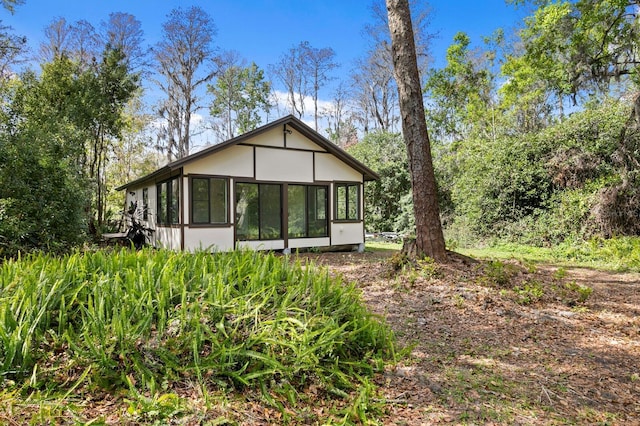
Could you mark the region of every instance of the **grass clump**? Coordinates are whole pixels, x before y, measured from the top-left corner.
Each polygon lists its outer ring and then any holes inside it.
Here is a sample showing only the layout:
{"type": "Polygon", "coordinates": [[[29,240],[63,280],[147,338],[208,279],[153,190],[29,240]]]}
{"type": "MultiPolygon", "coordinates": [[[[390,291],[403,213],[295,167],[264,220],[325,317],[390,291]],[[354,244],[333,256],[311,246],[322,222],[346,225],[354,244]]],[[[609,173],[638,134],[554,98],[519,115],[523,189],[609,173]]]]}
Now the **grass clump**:
{"type": "Polygon", "coordinates": [[[394,339],[389,329],[366,310],[355,286],[330,277],[327,273],[274,255],[254,252],[206,253],[193,254],[145,250],[137,252],[124,251],[77,253],[59,257],[38,254],[0,264],[0,381],[31,391],[98,389],[102,391],[127,390],[136,394],[170,394],[171,383],[192,380],[206,388],[239,389],[250,388],[259,390],[278,406],[270,394],[280,392],[285,400],[295,400],[299,390],[312,385],[333,394],[345,394],[394,356],[394,339]]]}

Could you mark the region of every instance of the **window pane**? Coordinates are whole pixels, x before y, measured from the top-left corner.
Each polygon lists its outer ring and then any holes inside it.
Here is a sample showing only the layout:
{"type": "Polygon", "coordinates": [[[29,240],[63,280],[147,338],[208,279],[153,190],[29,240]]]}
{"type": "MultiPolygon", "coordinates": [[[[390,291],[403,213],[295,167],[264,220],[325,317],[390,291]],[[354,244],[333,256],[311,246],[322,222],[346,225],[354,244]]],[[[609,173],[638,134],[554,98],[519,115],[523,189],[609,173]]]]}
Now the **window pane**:
{"type": "Polygon", "coordinates": [[[288,185],[288,234],[290,238],[300,238],[306,236],[305,209],[305,186],[299,185],[288,185]]]}
{"type": "Polygon", "coordinates": [[[209,223],[209,204],[208,200],[206,201],[202,201],[194,200],[192,204],[193,212],[193,224],[204,224],[209,223]]]}
{"type": "Polygon", "coordinates": [[[358,220],[358,208],[359,210],[358,201],[359,197],[358,196],[358,185],[348,185],[348,219],[353,220],[358,220]]]}
{"type": "Polygon", "coordinates": [[[327,187],[316,187],[316,219],[321,220],[326,220],[327,216],[327,187]]]}
{"type": "Polygon", "coordinates": [[[168,196],[167,187],[167,183],[165,182],[157,185],[157,204],[158,224],[166,224],[167,222],[166,211],[167,213],[167,194],[168,196]]]}
{"type": "Polygon", "coordinates": [[[211,189],[210,203],[211,209],[211,223],[227,223],[228,219],[227,217],[228,213],[227,200],[228,200],[227,193],[227,183],[226,179],[210,179],[211,189]]]}
{"type": "Polygon", "coordinates": [[[170,181],[171,194],[170,201],[169,219],[172,224],[180,223],[179,222],[179,181],[176,177],[176,179],[170,181]]]}
{"type": "Polygon", "coordinates": [[[281,228],[282,224],[281,215],[281,185],[263,184],[260,187],[260,239],[277,239],[282,237],[282,233],[281,228]]]}
{"type": "Polygon", "coordinates": [[[312,186],[308,188],[308,221],[309,225],[308,234],[309,237],[319,237],[328,236],[327,211],[327,191],[326,187],[316,187],[312,186]]]}
{"type": "Polygon", "coordinates": [[[238,240],[255,240],[259,239],[258,188],[258,184],[252,184],[238,183],[236,186],[236,231],[238,240]]]}
{"type": "Polygon", "coordinates": [[[336,185],[336,220],[345,220],[347,217],[347,187],[344,185],[336,185]]]}
{"type": "Polygon", "coordinates": [[[209,179],[203,178],[194,178],[192,181],[192,211],[193,223],[210,223],[209,210],[209,179]]]}
{"type": "Polygon", "coordinates": [[[148,188],[143,188],[142,194],[143,208],[143,220],[148,220],[148,202],[149,204],[148,195],[148,188]]]}

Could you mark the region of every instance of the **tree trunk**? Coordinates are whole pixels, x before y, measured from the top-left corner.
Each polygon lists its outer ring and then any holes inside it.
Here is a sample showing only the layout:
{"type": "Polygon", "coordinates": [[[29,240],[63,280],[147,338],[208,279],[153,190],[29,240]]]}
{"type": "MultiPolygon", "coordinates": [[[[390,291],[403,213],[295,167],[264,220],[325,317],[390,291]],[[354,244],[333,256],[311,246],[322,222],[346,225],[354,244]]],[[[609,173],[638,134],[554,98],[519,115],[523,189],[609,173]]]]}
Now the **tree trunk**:
{"type": "Polygon", "coordinates": [[[437,261],[446,261],[446,252],[439,211],[435,178],[427,129],[412,26],[408,0],[386,0],[389,26],[392,44],[392,57],[398,90],[403,132],[408,154],[411,177],[416,228],[416,242],[417,256],[426,255],[437,261]]]}

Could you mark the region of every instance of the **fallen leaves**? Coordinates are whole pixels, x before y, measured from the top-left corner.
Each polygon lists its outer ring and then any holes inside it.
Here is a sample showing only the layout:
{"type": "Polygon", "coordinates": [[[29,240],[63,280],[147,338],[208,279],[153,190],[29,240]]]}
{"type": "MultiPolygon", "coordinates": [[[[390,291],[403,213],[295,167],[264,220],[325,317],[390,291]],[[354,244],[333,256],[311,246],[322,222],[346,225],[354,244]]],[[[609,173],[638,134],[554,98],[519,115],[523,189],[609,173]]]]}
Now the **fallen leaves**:
{"type": "Polygon", "coordinates": [[[330,253],[309,256],[316,262],[328,266],[332,272],[358,283],[369,306],[388,321],[401,342],[413,346],[411,359],[385,373],[379,384],[389,406],[383,424],[411,425],[458,423],[507,424],[591,423],[606,422],[634,424],[640,411],[640,380],[631,380],[639,374],[640,339],[638,314],[640,310],[640,278],[637,274],[619,274],[583,269],[562,270],[562,282],[554,267],[538,266],[535,272],[515,264],[505,267],[509,279],[537,283],[546,291],[555,287],[561,292],[557,298],[545,294],[537,303],[522,305],[504,291],[506,283],[494,264],[490,270],[494,279],[481,278],[482,265],[460,263],[441,266],[439,273],[426,278],[417,273],[400,272],[390,275],[385,259],[390,253],[372,252],[344,259],[344,254],[330,253]],[[575,283],[571,287],[589,286],[593,291],[584,304],[571,307],[562,302],[566,292],[563,282],[575,283]]]}

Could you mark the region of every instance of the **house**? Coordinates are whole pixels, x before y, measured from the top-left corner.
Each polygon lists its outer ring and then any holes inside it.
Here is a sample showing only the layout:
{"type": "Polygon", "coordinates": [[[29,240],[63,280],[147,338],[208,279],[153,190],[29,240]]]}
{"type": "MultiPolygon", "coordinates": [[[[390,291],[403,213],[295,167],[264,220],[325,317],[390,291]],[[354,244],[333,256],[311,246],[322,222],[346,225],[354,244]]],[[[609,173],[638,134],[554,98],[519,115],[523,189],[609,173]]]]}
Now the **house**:
{"type": "Polygon", "coordinates": [[[142,217],[144,225],[154,230],[151,239],[152,245],[178,250],[231,250],[238,248],[291,251],[300,248],[350,246],[364,250],[364,183],[378,178],[377,174],[295,117],[287,116],[242,135],[173,162],[143,177],[121,186],[116,190],[126,190],[126,205],[135,202],[145,207],[142,217]]]}

